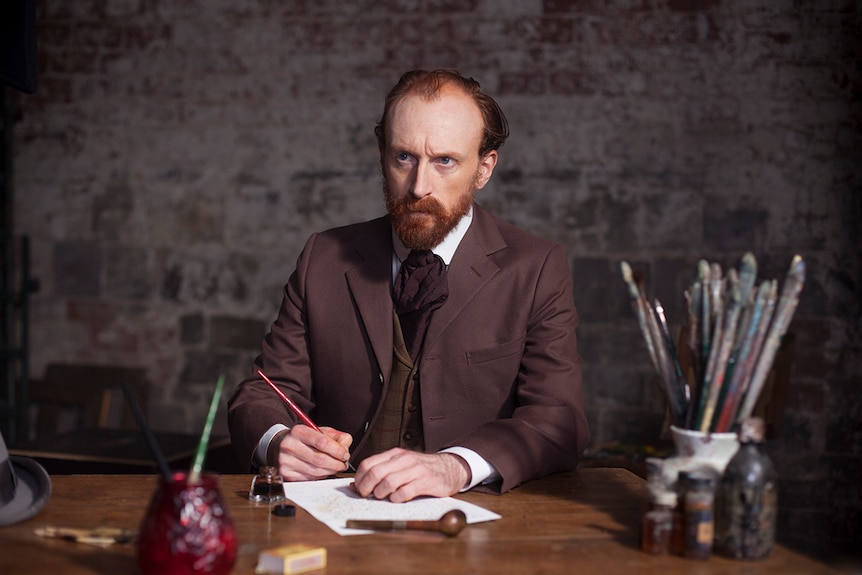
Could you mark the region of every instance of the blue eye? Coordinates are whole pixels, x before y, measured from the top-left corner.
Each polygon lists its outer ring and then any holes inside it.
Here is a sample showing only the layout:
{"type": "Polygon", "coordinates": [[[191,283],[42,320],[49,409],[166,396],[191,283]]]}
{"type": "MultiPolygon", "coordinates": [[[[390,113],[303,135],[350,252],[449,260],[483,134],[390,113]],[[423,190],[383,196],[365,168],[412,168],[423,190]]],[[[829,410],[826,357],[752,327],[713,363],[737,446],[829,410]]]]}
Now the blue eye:
{"type": "Polygon", "coordinates": [[[408,161],[409,159],[409,154],[403,152],[398,154],[397,155],[396,157],[398,161],[403,161],[401,162],[408,161]]]}
{"type": "Polygon", "coordinates": [[[443,157],[439,160],[441,164],[445,165],[449,165],[453,162],[452,158],[448,157],[443,157]]]}

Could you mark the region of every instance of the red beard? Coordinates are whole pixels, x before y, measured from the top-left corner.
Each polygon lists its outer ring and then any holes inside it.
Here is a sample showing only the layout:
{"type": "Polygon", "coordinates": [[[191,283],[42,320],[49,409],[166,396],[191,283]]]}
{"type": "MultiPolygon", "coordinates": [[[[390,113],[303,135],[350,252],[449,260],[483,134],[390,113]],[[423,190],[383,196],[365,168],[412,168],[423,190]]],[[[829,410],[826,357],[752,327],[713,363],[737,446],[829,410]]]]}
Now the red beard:
{"type": "Polygon", "coordinates": [[[431,197],[426,197],[419,200],[414,200],[408,196],[402,199],[395,198],[389,193],[388,186],[384,183],[384,196],[387,209],[393,223],[394,230],[404,246],[410,249],[430,249],[441,243],[469,210],[472,204],[474,192],[464,193],[450,214],[439,201],[431,197]]]}

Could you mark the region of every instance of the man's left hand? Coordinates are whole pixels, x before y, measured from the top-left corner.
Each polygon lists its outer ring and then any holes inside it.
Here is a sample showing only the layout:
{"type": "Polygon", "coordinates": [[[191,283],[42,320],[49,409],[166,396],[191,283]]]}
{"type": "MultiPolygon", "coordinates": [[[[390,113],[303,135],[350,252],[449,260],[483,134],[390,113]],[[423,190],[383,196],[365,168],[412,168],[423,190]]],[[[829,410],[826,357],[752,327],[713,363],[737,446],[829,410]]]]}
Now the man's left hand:
{"type": "Polygon", "coordinates": [[[364,459],[357,469],[353,489],[363,497],[373,496],[378,499],[388,498],[393,502],[405,502],[419,496],[447,497],[459,492],[472,479],[469,467],[461,457],[450,453],[427,454],[395,448],[364,459]]]}

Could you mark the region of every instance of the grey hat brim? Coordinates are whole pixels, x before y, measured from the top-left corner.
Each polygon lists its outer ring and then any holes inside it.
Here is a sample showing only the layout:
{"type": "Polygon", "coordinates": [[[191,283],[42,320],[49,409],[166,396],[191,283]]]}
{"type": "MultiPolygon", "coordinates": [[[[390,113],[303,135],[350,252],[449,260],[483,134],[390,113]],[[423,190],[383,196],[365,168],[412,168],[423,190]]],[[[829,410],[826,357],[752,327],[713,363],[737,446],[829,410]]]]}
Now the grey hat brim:
{"type": "Polygon", "coordinates": [[[51,483],[49,475],[43,467],[33,459],[17,456],[9,456],[17,481],[13,499],[0,507],[0,526],[11,525],[28,519],[39,513],[48,501],[51,491],[51,483]]]}

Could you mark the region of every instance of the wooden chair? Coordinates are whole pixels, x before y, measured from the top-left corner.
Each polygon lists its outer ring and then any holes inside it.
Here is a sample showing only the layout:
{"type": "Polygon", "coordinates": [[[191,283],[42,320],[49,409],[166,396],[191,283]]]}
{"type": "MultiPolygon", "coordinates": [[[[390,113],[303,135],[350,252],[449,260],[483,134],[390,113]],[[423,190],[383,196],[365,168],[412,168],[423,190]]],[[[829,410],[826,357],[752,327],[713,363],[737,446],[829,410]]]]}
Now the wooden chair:
{"type": "MultiPolygon", "coordinates": [[[[15,454],[35,458],[50,474],[153,473],[156,469],[152,454],[122,389],[122,384],[126,382],[146,415],[149,383],[144,368],[92,365],[52,364],[47,367],[44,380],[31,382],[31,405],[36,413],[37,438],[19,448],[15,454]]],[[[171,469],[188,469],[199,441],[199,433],[175,433],[155,430],[155,437],[171,469]]],[[[241,465],[227,437],[211,437],[204,469],[221,473],[242,473],[247,471],[247,465],[241,465]]]]}
{"type": "Polygon", "coordinates": [[[149,383],[144,368],[77,364],[50,364],[46,369],[44,380],[31,382],[30,403],[36,413],[36,442],[47,442],[60,434],[81,429],[106,428],[137,429],[137,422],[122,390],[122,383],[127,383],[145,414],[147,404],[149,383]]]}

